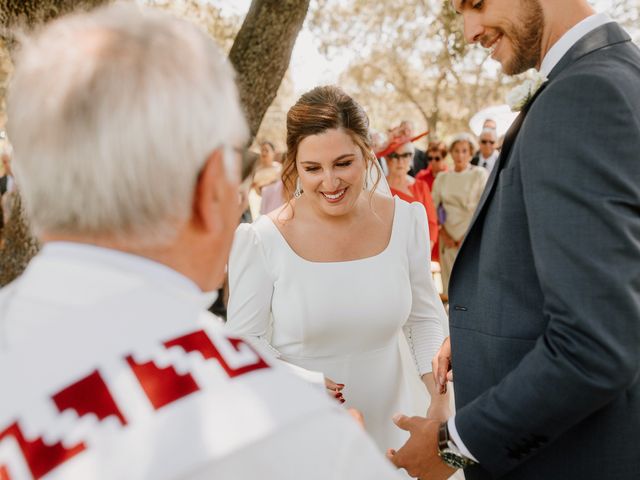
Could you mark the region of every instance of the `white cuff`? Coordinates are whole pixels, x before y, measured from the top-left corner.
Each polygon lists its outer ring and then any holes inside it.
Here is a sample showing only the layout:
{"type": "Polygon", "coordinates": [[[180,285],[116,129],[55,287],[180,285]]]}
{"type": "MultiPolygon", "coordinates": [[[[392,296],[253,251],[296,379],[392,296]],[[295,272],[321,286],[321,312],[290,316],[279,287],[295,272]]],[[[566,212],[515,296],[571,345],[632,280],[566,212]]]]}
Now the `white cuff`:
{"type": "Polygon", "coordinates": [[[453,441],[460,451],[461,454],[477,463],[479,463],[478,461],[471,453],[464,444],[461,438],[458,433],[457,429],[455,425],[455,415],[454,415],[448,419],[447,424],[450,438],[453,441]]]}

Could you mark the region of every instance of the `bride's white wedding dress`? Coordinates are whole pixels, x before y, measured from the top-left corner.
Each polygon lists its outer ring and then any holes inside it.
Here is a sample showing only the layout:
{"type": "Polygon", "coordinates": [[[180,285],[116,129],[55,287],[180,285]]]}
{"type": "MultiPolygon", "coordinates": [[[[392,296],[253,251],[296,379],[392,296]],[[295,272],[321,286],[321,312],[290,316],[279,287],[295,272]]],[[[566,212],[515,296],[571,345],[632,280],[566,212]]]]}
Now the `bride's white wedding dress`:
{"type": "Polygon", "coordinates": [[[419,375],[431,371],[431,360],[443,341],[447,328],[446,314],[431,278],[427,219],[423,206],[410,204],[396,198],[391,238],[385,250],[375,256],[353,261],[320,263],[306,260],[295,253],[270,218],[264,215],[253,224],[244,224],[238,227],[229,265],[230,298],[228,308],[228,325],[231,330],[269,346],[281,360],[304,368],[321,372],[327,377],[346,386],[343,391],[347,406],[359,409],[364,415],[367,430],[382,450],[400,447],[409,436],[393,424],[391,418],[394,413],[426,415],[427,400],[417,400],[415,386],[419,375]],[[404,330],[411,355],[401,355],[401,335],[404,330]]]}

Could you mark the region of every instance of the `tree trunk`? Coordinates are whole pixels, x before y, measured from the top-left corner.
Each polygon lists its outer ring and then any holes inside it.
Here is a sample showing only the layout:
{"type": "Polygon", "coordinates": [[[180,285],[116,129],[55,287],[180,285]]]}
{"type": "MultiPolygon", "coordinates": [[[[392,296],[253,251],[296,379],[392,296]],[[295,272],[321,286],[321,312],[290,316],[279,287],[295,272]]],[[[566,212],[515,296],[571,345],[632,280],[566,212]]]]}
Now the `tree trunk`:
{"type": "Polygon", "coordinates": [[[252,139],[256,135],[265,113],[275,98],[278,89],[288,67],[294,44],[308,11],[310,0],[253,0],[240,30],[230,51],[229,58],[237,73],[237,83],[241,100],[249,126],[252,139]]]}
{"type": "Polygon", "coordinates": [[[108,2],[110,0],[0,0],[0,25],[5,28],[9,29],[17,27],[32,27],[50,20],[60,15],[76,10],[83,9],[87,10],[108,2]]]}
{"type": "Polygon", "coordinates": [[[8,198],[3,199],[11,204],[9,220],[2,230],[3,236],[0,251],[0,286],[4,286],[12,281],[22,273],[31,259],[39,251],[39,245],[37,241],[30,231],[28,224],[24,216],[24,210],[22,206],[21,199],[17,192],[11,192],[8,198]]]}
{"type": "MultiPolygon", "coordinates": [[[[0,27],[2,27],[2,37],[9,48],[14,45],[12,31],[16,29],[29,29],[63,14],[79,9],[89,9],[108,2],[110,0],[0,0],[0,27]]],[[[24,270],[31,259],[38,251],[39,245],[30,230],[18,192],[13,192],[11,200],[11,214],[6,224],[2,230],[2,237],[0,251],[0,287],[16,279],[24,270]]]]}
{"type": "MultiPolygon", "coordinates": [[[[232,47],[229,57],[237,73],[237,81],[241,101],[250,127],[251,139],[255,136],[265,113],[275,97],[289,64],[294,44],[306,16],[310,0],[253,0],[248,13],[232,47]]],[[[109,0],[0,0],[0,27],[4,27],[4,37],[11,43],[10,33],[13,28],[32,27],[74,10],[91,8],[109,2],[109,0]]],[[[38,249],[36,240],[31,237],[19,198],[9,222],[3,230],[3,243],[0,249],[0,286],[5,285],[20,274],[38,249]]],[[[245,171],[254,163],[255,159],[247,155],[245,163],[245,171]]]]}

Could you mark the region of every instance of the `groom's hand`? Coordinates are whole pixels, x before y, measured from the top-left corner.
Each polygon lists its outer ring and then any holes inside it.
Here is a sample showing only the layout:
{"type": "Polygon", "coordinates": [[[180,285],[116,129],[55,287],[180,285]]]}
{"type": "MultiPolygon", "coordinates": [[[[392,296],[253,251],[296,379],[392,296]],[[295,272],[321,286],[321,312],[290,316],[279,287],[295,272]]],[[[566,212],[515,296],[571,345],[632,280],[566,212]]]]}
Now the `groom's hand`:
{"type": "Polygon", "coordinates": [[[409,417],[397,414],[393,419],[395,424],[400,428],[409,432],[410,436],[409,440],[397,451],[391,449],[387,451],[387,456],[397,468],[405,468],[409,475],[424,480],[443,480],[448,478],[457,471],[445,464],[438,455],[438,438],[439,422],[420,417],[409,417]]]}
{"type": "Polygon", "coordinates": [[[450,337],[447,337],[438,351],[432,361],[432,370],[434,373],[435,382],[441,394],[447,393],[447,381],[453,381],[453,375],[451,361],[451,348],[450,337]]]}

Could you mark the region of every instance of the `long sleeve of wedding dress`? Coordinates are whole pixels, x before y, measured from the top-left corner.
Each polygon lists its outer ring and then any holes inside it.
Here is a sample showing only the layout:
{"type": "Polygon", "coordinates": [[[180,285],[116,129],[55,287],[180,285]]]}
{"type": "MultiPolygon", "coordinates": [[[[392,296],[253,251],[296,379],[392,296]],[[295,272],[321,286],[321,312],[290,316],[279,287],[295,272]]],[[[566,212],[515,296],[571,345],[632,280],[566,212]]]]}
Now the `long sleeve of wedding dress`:
{"type": "Polygon", "coordinates": [[[430,266],[430,244],[427,217],[424,207],[418,203],[412,203],[411,208],[411,232],[408,238],[408,251],[410,280],[412,299],[410,314],[403,328],[408,343],[416,363],[416,367],[420,375],[431,372],[431,360],[437,352],[447,334],[447,316],[432,278],[430,266]]]}
{"type": "MultiPolygon", "coordinates": [[[[239,226],[236,232],[229,262],[229,288],[231,293],[227,310],[227,324],[230,329],[246,338],[259,350],[266,350],[279,359],[283,355],[270,343],[271,313],[271,303],[274,287],[274,281],[267,267],[264,249],[260,238],[251,224],[244,223],[239,226]]],[[[290,363],[285,362],[294,374],[312,383],[324,385],[324,374],[299,367],[290,363]]]]}
{"type": "Polygon", "coordinates": [[[231,294],[227,310],[228,324],[233,330],[247,337],[254,342],[271,351],[272,354],[279,358],[281,353],[270,344],[269,339],[271,299],[273,292],[274,280],[268,271],[262,242],[250,224],[243,223],[237,228],[229,262],[229,287],[231,294]]]}

